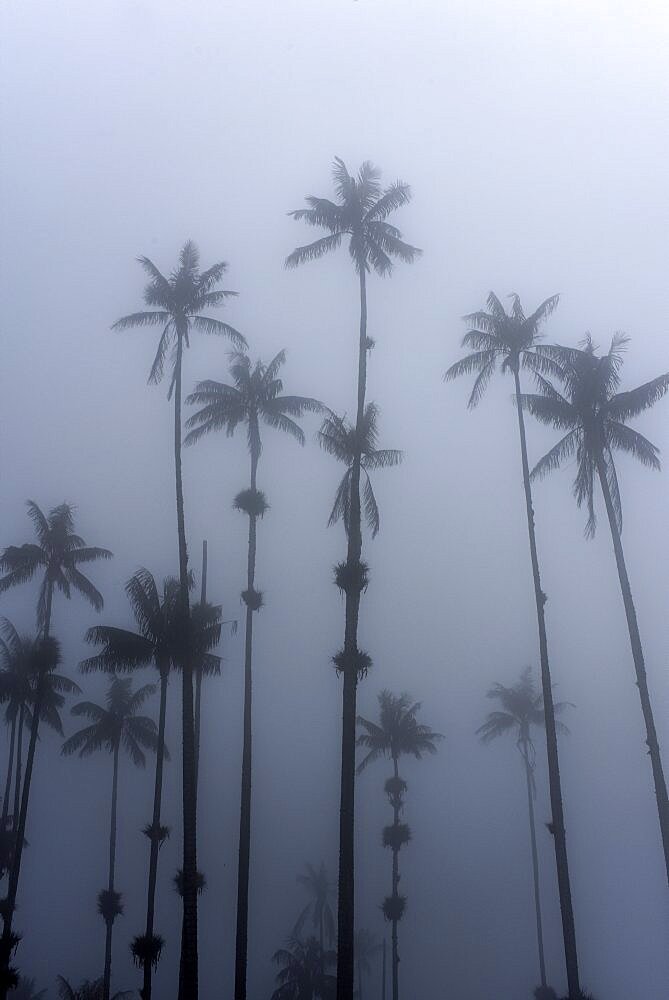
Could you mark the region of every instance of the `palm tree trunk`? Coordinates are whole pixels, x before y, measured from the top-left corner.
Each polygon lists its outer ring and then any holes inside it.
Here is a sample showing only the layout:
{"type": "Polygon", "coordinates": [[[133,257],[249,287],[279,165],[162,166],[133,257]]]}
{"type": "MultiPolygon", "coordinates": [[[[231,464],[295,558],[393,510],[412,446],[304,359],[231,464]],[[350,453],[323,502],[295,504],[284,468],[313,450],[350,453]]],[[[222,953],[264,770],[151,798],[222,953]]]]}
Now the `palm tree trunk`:
{"type": "Polygon", "coordinates": [[[183,912],[181,964],[179,982],[179,1000],[198,1000],[198,925],[197,902],[197,811],[195,781],[195,744],[192,660],[190,646],[190,622],[188,580],[188,561],[185,528],[181,449],[182,443],[181,409],[183,344],[185,331],[178,327],[174,393],[175,405],[174,440],[180,595],[180,608],[182,619],[182,765],[183,837],[183,912]]]}
{"type": "MultiPolygon", "coordinates": [[[[391,966],[392,972],[392,1000],[399,1000],[399,967],[398,938],[398,919],[396,909],[392,921],[392,938],[391,942],[392,952],[391,966]]],[[[399,882],[399,847],[397,842],[393,845],[392,854],[392,899],[397,903],[399,882]]],[[[396,833],[399,826],[400,813],[399,800],[399,792],[398,791],[393,803],[394,825],[396,833]]],[[[394,758],[394,775],[397,783],[399,779],[397,758],[394,758]]]]}
{"type": "MultiPolygon", "coordinates": [[[[119,760],[119,743],[114,747],[113,762],[113,776],[111,806],[109,851],[109,866],[108,889],[110,899],[114,892],[117,827],[117,807],[119,760]]],[[[112,949],[112,939],[114,915],[109,915],[106,919],[105,954],[103,982],[103,1000],[110,1000],[111,984],[112,949]]]]}
{"type": "Polygon", "coordinates": [[[2,833],[6,831],[11,788],[14,771],[14,764],[17,722],[16,713],[12,718],[10,730],[10,743],[8,765],[3,799],[2,818],[2,833]]]}
{"type": "Polygon", "coordinates": [[[603,458],[599,456],[597,464],[597,469],[607,512],[627,622],[639,693],[646,731],[646,741],[651,762],[667,877],[669,881],[669,802],[666,784],[647,680],[644,657],[635,609],[624,556],[621,537],[611,497],[603,458]]]}
{"type": "MultiPolygon", "coordinates": [[[[0,943],[0,1000],[7,1000],[11,954],[14,946],[12,939],[12,926],[20,875],[21,862],[25,837],[29,799],[43,698],[43,680],[41,676],[37,681],[32,717],[25,775],[22,788],[19,818],[14,845],[14,852],[9,876],[7,894],[4,904],[3,931],[0,943]]],[[[50,582],[47,587],[46,608],[43,635],[45,639],[49,637],[51,617],[53,588],[50,582]]]]}
{"type": "MultiPolygon", "coordinates": [[[[355,761],[358,666],[358,649],[357,636],[361,590],[357,583],[349,583],[345,599],[344,673],[343,683],[339,853],[337,954],[337,981],[336,1000],[352,1000],[354,988],[354,841],[355,819],[355,761]]],[[[351,507],[347,546],[347,564],[349,571],[349,580],[355,580],[360,563],[362,547],[360,497],[361,455],[359,449],[366,394],[367,329],[366,272],[362,266],[359,273],[360,293],[360,320],[356,427],[358,449],[353,464],[351,482],[351,507]]]]}
{"type": "MultiPolygon", "coordinates": [[[[249,515],[249,525],[247,567],[247,585],[244,680],[243,737],[238,868],[235,970],[235,1000],[246,1000],[247,985],[248,929],[251,818],[252,770],[252,674],[254,591],[256,552],[256,516],[252,511],[249,515]]],[[[251,489],[255,494],[258,459],[256,452],[251,450],[251,489]]]]}
{"type": "Polygon", "coordinates": [[[530,763],[528,741],[523,739],[521,752],[524,759],[527,789],[532,860],[537,937],[541,987],[546,987],[546,977],[541,908],[538,858],[534,809],[534,791],[532,777],[532,768],[530,763]]]}
{"type": "Polygon", "coordinates": [[[358,1000],[363,1000],[362,975],[362,966],[359,958],[357,963],[358,969],[358,1000]]]}
{"type": "Polygon", "coordinates": [[[145,943],[147,950],[143,960],[143,987],[141,993],[141,1000],[151,1000],[153,963],[151,955],[148,950],[153,939],[154,931],[156,885],[157,881],[158,858],[160,846],[159,831],[160,827],[165,741],[166,704],[169,670],[169,664],[160,669],[160,698],[155,780],[150,853],[145,943]]]}
{"type": "Polygon", "coordinates": [[[538,626],[542,688],[544,706],[552,828],[555,850],[569,1000],[580,1000],[580,990],[576,939],[567,852],[553,695],[548,653],[544,606],[546,598],[541,586],[535,531],[534,511],[532,499],[519,374],[517,367],[514,371],[516,402],[530,550],[538,626]]]}
{"type": "Polygon", "coordinates": [[[387,945],[386,938],[385,935],[383,939],[382,958],[382,979],[381,1000],[386,1000],[386,957],[387,945]]]}
{"type": "Polygon", "coordinates": [[[15,837],[16,835],[19,819],[21,795],[22,767],[23,739],[23,734],[25,718],[25,714],[24,705],[22,704],[19,710],[19,716],[17,738],[16,759],[14,800],[12,824],[12,830],[15,837]]]}
{"type": "MultiPolygon", "coordinates": [[[[196,793],[198,784],[199,775],[200,742],[201,720],[201,702],[202,676],[202,664],[198,662],[195,674],[195,704],[194,715],[195,737],[195,769],[196,793]]],[[[203,607],[206,603],[207,591],[207,541],[203,539],[202,548],[201,593],[200,598],[200,602],[203,607]]]]}

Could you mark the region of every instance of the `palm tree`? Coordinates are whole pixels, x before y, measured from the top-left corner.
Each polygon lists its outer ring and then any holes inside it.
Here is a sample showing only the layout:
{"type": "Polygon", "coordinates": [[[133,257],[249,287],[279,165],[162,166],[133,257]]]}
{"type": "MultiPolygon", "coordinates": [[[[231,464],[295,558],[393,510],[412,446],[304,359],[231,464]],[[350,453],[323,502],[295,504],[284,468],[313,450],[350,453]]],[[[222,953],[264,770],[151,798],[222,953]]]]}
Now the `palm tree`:
{"type": "Polygon", "coordinates": [[[10,1000],[43,1000],[47,992],[45,988],[37,992],[35,979],[27,978],[20,976],[18,981],[18,985],[10,992],[10,1000]]]}
{"type": "Polygon", "coordinates": [[[154,684],[147,684],[133,692],[132,679],[113,676],[107,694],[105,707],[88,701],[78,703],[71,709],[74,716],[87,718],[91,722],[65,741],[61,752],[67,756],[78,753],[81,758],[102,750],[112,754],[113,764],[109,851],[108,887],[98,894],[98,909],[106,924],[105,955],[102,1000],[110,1000],[113,925],[115,918],[123,912],[120,893],[115,890],[115,874],[117,827],[117,808],[120,752],[122,747],[137,767],[144,767],[146,763],[145,749],[156,751],[158,744],[156,726],[151,718],[136,713],[157,688],[154,684]]]}
{"type": "MultiPolygon", "coordinates": [[[[367,332],[367,276],[372,270],[381,276],[390,276],[395,259],[411,264],[422,252],[403,241],[401,232],[386,220],[394,211],[410,202],[410,187],[399,180],[382,190],[380,183],[380,171],[369,162],[363,163],[356,177],[349,174],[344,162],[338,156],[332,165],[336,200],[313,197],[306,198],[308,207],[290,213],[294,219],[327,231],[327,235],[292,252],[286,260],[286,266],[291,268],[323,256],[340,247],[343,238],[348,238],[348,250],[359,281],[360,311],[357,376],[356,439],[359,444],[363,438],[367,373],[367,353],[374,345],[367,332]]],[[[356,451],[351,472],[351,516],[347,539],[344,649],[339,656],[344,672],[341,767],[337,974],[337,1000],[352,1000],[354,984],[354,863],[356,696],[361,663],[369,666],[369,656],[358,649],[357,636],[361,593],[367,582],[367,573],[361,562],[362,545],[360,499],[362,452],[356,451]]]]}
{"type": "Polygon", "coordinates": [[[265,494],[257,489],[257,470],[262,448],[261,423],[290,435],[304,445],[304,433],[293,418],[300,417],[307,411],[319,412],[323,405],[312,398],[282,394],[284,384],[278,374],[285,361],[285,351],[280,351],[268,364],[258,361],[253,366],[248,355],[240,353],[233,354],[230,369],[234,384],[230,385],[210,380],[198,383],[195,390],[187,399],[188,404],[202,406],[186,422],[190,429],[185,440],[190,445],[213,431],[225,430],[230,437],[238,426],[245,425],[251,464],[250,487],[236,495],[234,506],[249,516],[247,585],[241,596],[246,606],[244,709],[237,912],[235,979],[235,1000],[245,1000],[246,992],[251,811],[252,740],[252,679],[253,615],[262,605],[262,594],[255,587],[256,545],[257,521],[269,509],[265,494]]]}
{"type": "Polygon", "coordinates": [[[303,942],[294,938],[289,944],[289,948],[279,949],[273,956],[274,962],[281,967],[276,977],[278,985],[272,996],[272,1000],[333,1000],[335,988],[335,977],[326,971],[335,964],[335,955],[333,951],[322,952],[319,942],[314,936],[303,942]]]}
{"type": "Polygon", "coordinates": [[[542,688],[546,721],[546,739],[551,810],[568,987],[570,1000],[579,1000],[580,992],[576,938],[569,872],[555,719],[545,620],[546,596],[541,586],[524,419],[520,403],[521,393],[520,369],[528,370],[536,378],[560,373],[557,364],[540,349],[541,326],[558,306],[559,296],[555,295],[545,300],[527,317],[518,296],[513,294],[510,316],[492,291],[487,300],[488,311],[479,311],[464,317],[470,328],[463,338],[462,345],[473,352],[451,366],[445,374],[445,379],[450,380],[463,375],[476,374],[468,405],[471,409],[478,404],[498,366],[502,373],[511,372],[514,382],[530,553],[538,628],[542,688]]]}
{"type": "Polygon", "coordinates": [[[59,652],[50,635],[53,596],[56,589],[69,599],[73,591],[79,592],[98,612],[103,606],[103,597],[81,569],[81,565],[112,557],[112,552],[102,548],[87,546],[82,538],[74,532],[74,507],[64,502],[45,515],[34,501],[27,501],[27,510],[35,530],[37,542],[7,547],[0,556],[0,569],[5,575],[0,578],[0,593],[31,580],[38,571],[43,574],[37,604],[37,626],[43,640],[37,671],[25,775],[23,782],[13,858],[9,878],[7,895],[3,905],[3,932],[0,944],[0,1000],[6,1000],[7,990],[12,980],[9,973],[11,952],[15,946],[12,927],[19,881],[32,777],[43,701],[48,698],[48,678],[58,661],[59,652]]]}
{"type": "MultiPolygon", "coordinates": [[[[516,736],[516,745],[523,760],[527,789],[537,934],[541,987],[547,988],[542,925],[539,874],[534,811],[534,801],[536,797],[536,785],[534,776],[536,761],[536,752],[532,737],[532,727],[545,727],[545,718],[542,694],[536,690],[530,667],[523,671],[519,681],[510,688],[496,682],[486,695],[498,701],[501,708],[489,713],[485,721],[476,731],[484,744],[510,732],[516,736]]],[[[554,710],[557,715],[564,709],[566,703],[554,703],[554,710]]],[[[566,727],[556,719],[556,729],[560,732],[567,732],[566,727]]]]}
{"type": "Polygon", "coordinates": [[[306,889],[310,897],[309,901],[302,910],[299,915],[292,932],[294,939],[300,939],[305,924],[309,919],[318,936],[321,952],[325,955],[325,940],[331,947],[335,939],[335,929],[334,916],[330,903],[333,888],[325,865],[322,861],[318,869],[309,863],[305,867],[305,871],[297,876],[297,882],[306,889]]]}
{"type": "MultiPolygon", "coordinates": [[[[115,672],[133,671],[153,664],[158,672],[160,683],[160,702],[152,821],[145,829],[150,845],[147,911],[145,934],[136,937],[131,946],[135,959],[143,968],[143,1000],[150,998],[152,989],[152,971],[159,959],[164,939],[154,933],[155,903],[159,849],[170,831],[161,822],[167,695],[170,669],[177,666],[180,650],[178,643],[178,617],[179,580],[167,578],[160,594],[153,575],[142,567],[129,580],[125,588],[138,628],[138,632],[111,626],[95,626],[87,631],[86,641],[104,647],[79,665],[84,673],[94,671],[115,672]]],[[[191,608],[193,648],[197,651],[196,664],[202,662],[205,673],[220,670],[220,658],[210,651],[219,643],[221,626],[221,608],[207,605],[207,615],[202,615],[198,604],[191,608]]]]}
{"type": "Polygon", "coordinates": [[[364,731],[358,736],[357,744],[368,751],[358,766],[358,774],[379,757],[387,757],[393,761],[393,776],[385,782],[385,790],[393,810],[393,824],[383,829],[384,846],[392,849],[392,894],[384,900],[383,908],[385,917],[392,924],[392,1000],[399,1000],[399,987],[398,924],[404,913],[406,905],[406,897],[398,893],[399,879],[399,851],[410,839],[410,828],[399,820],[404,806],[403,797],[407,787],[406,783],[399,775],[399,758],[408,754],[420,760],[426,754],[436,754],[436,743],[444,737],[417,721],[416,716],[421,707],[421,703],[413,703],[407,693],[396,696],[384,689],[378,696],[380,711],[378,724],[358,716],[357,723],[364,731]]]}
{"type": "Polygon", "coordinates": [[[627,337],[616,335],[607,354],[599,357],[590,337],[586,337],[582,349],[549,347],[543,349],[547,357],[558,366],[558,376],[564,388],[564,396],[545,377],[539,380],[539,393],[522,396],[522,405],[542,422],[565,432],[563,437],[537,464],[532,473],[532,477],[541,477],[561,465],[566,458],[576,455],[577,470],[573,491],[578,505],[586,504],[588,512],[586,535],[594,534],[596,523],[594,505],[595,481],[599,481],[608,518],[625,611],[654,782],[667,877],[669,880],[669,800],[648,685],[643,651],[622,543],[622,509],[613,452],[617,450],[630,454],[649,468],[659,469],[658,450],[648,439],[628,426],[627,422],[656,403],[669,390],[669,372],[631,390],[619,392],[620,374],[627,337]]]}
{"type": "Polygon", "coordinates": [[[182,439],[181,407],[183,350],[189,347],[190,331],[226,336],[239,348],[245,345],[244,337],[228,324],[203,314],[203,310],[222,305],[226,298],[237,293],[216,288],[227,269],[227,263],[219,262],[204,271],[200,270],[199,251],[191,240],[181,250],[178,267],[166,278],[148,257],[140,257],[139,262],[149,277],[144,293],[144,300],[149,309],[124,316],[113,324],[113,329],[122,330],[135,327],[162,326],[162,332],[148,381],[156,385],[162,379],[168,351],[172,348],[172,367],[168,399],[174,395],[174,450],[180,593],[183,639],[182,701],[183,829],[183,867],[184,877],[182,955],[179,995],[180,1000],[196,1000],[198,993],[197,907],[197,810],[193,687],[193,670],[187,638],[189,619],[189,580],[184,508],[181,449],[182,439]]]}
{"type": "Polygon", "coordinates": [[[9,805],[13,780],[15,787],[15,802],[11,826],[16,827],[18,819],[22,769],[23,732],[25,717],[25,708],[31,696],[30,673],[34,639],[19,635],[12,623],[5,619],[0,622],[0,703],[6,704],[5,719],[8,726],[10,743],[3,801],[0,833],[3,839],[0,871],[6,870],[11,852],[11,834],[8,829],[9,805]]]}
{"type": "MultiPolygon", "coordinates": [[[[74,988],[63,976],[57,976],[58,992],[60,1000],[102,1000],[103,996],[103,980],[99,979],[94,981],[87,980],[82,983],[79,988],[74,988]]],[[[111,1000],[131,1000],[133,995],[132,991],[119,991],[112,996],[111,1000]]]]}
{"type": "Polygon", "coordinates": [[[363,974],[368,975],[371,971],[372,959],[381,951],[382,947],[372,932],[365,928],[361,928],[355,932],[354,942],[358,981],[358,1000],[363,1000],[363,974]]]}

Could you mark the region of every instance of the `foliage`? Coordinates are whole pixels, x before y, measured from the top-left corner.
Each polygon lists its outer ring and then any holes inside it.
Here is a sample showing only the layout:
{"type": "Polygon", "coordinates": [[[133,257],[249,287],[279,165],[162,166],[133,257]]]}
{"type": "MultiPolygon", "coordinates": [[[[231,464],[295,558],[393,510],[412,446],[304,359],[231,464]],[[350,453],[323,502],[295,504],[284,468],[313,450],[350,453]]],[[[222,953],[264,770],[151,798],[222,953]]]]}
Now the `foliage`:
{"type": "Polygon", "coordinates": [[[321,953],[319,941],[313,936],[304,941],[291,940],[287,948],[279,949],[273,956],[274,962],[280,967],[276,976],[277,988],[272,995],[272,1000],[312,1000],[316,998],[323,1000],[334,1000],[335,978],[328,970],[335,964],[335,954],[332,950],[321,953]]]}
{"type": "Polygon", "coordinates": [[[294,926],[292,934],[295,939],[299,939],[305,924],[310,917],[312,927],[317,931],[323,926],[325,940],[332,946],[336,938],[334,915],[330,903],[334,888],[329,878],[325,865],[322,861],[318,869],[309,863],[305,867],[305,872],[297,876],[297,882],[306,889],[310,896],[310,900],[300,913],[294,926]]]}
{"type": "Polygon", "coordinates": [[[425,754],[436,754],[436,743],[444,737],[440,734],[432,731],[430,727],[418,723],[416,716],[421,707],[421,703],[412,701],[407,693],[396,696],[384,689],[379,695],[380,716],[378,724],[359,716],[357,721],[363,732],[358,736],[357,744],[369,751],[358,766],[358,772],[362,771],[372,762],[383,756],[396,760],[402,755],[411,755],[420,760],[425,754]]]}

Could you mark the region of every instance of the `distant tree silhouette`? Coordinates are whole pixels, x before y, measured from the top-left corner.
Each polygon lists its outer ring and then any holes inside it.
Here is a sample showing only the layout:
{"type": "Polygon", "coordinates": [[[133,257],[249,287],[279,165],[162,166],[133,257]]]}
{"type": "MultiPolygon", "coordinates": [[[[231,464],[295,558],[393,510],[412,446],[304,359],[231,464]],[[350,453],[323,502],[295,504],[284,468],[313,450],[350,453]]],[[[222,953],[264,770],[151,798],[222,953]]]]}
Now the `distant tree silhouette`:
{"type": "Polygon", "coordinates": [[[74,532],[74,507],[64,502],[45,515],[34,501],[27,501],[27,510],[34,527],[37,542],[6,547],[0,558],[0,569],[5,575],[0,578],[0,593],[29,581],[39,572],[42,576],[37,606],[37,626],[42,639],[35,665],[34,697],[25,775],[23,781],[18,819],[14,840],[15,846],[9,875],[7,896],[3,902],[3,932],[0,944],[0,1000],[6,1000],[8,988],[15,983],[10,968],[11,955],[18,942],[12,930],[24,843],[31,784],[40,723],[43,713],[43,702],[49,702],[49,676],[58,664],[60,655],[58,645],[50,636],[53,596],[56,589],[69,599],[73,591],[79,592],[98,612],[103,606],[103,597],[79,567],[92,562],[113,557],[110,551],[102,548],[87,546],[81,537],[74,532]]]}
{"type": "Polygon", "coordinates": [[[114,676],[111,680],[106,699],[106,708],[88,701],[77,703],[72,709],[72,714],[77,717],[83,716],[90,720],[89,724],[67,739],[63,744],[62,753],[67,756],[77,753],[83,758],[101,750],[110,753],[113,759],[113,776],[111,801],[108,886],[98,894],[98,909],[106,925],[105,953],[102,1000],[110,1000],[112,960],[112,937],[114,920],[123,912],[121,895],[115,888],[116,842],[117,836],[117,810],[120,750],[124,749],[136,766],[144,768],[146,761],[144,750],[156,751],[158,743],[155,722],[150,718],[136,713],[156,689],[155,685],[147,684],[133,692],[131,678],[121,678],[114,676]]]}
{"type": "Polygon", "coordinates": [[[174,397],[174,449],[177,525],[179,563],[182,663],[183,866],[184,878],[182,948],[179,1000],[196,1000],[198,994],[197,871],[197,812],[196,765],[193,690],[193,672],[188,639],[189,615],[189,576],[185,524],[182,467],[182,366],[184,349],[189,347],[191,331],[226,336],[238,349],[246,345],[243,336],[228,324],[203,314],[203,310],[219,306],[237,293],[216,288],[228,268],[226,262],[219,262],[204,271],[200,269],[199,251],[193,241],[187,241],[180,253],[178,267],[166,278],[148,257],[140,257],[139,262],[149,278],[144,293],[144,300],[149,309],[124,316],[113,324],[113,329],[120,330],[148,326],[162,326],[162,332],[148,381],[154,384],[161,382],[168,353],[172,347],[171,365],[172,369],[167,399],[174,397]]]}
{"type": "Polygon", "coordinates": [[[356,697],[361,662],[369,666],[369,656],[358,649],[357,635],[361,592],[367,581],[367,573],[361,562],[362,545],[360,499],[363,430],[367,375],[367,353],[374,345],[367,332],[367,276],[372,270],[383,277],[391,274],[394,260],[412,263],[422,252],[403,241],[401,232],[386,219],[411,199],[409,185],[399,181],[382,190],[379,171],[368,161],[362,164],[357,176],[350,175],[343,161],[336,157],[332,169],[336,200],[314,197],[306,198],[308,207],[289,213],[297,220],[327,231],[328,235],[294,250],[286,260],[286,267],[296,267],[339,248],[343,239],[347,239],[349,253],[359,281],[360,311],[357,376],[356,441],[358,445],[350,475],[350,522],[347,534],[345,633],[343,650],[338,656],[344,673],[340,815],[340,843],[338,905],[337,1000],[352,1000],[354,985],[354,863],[356,697]]]}
{"type": "Polygon", "coordinates": [[[8,869],[12,852],[13,835],[18,819],[21,785],[23,737],[25,710],[32,696],[31,679],[31,661],[34,654],[34,641],[31,637],[19,635],[11,622],[5,619],[0,622],[0,703],[5,704],[5,720],[9,730],[9,749],[0,830],[1,843],[0,860],[0,876],[8,869]],[[13,779],[15,788],[12,828],[9,827],[9,807],[13,779]]]}
{"type": "Polygon", "coordinates": [[[330,881],[325,865],[322,861],[318,869],[310,864],[306,864],[304,873],[297,875],[297,881],[309,892],[310,900],[300,913],[293,929],[293,938],[300,940],[305,923],[310,921],[312,926],[318,933],[318,939],[321,952],[325,955],[325,941],[331,948],[336,938],[334,916],[330,903],[333,885],[330,881]]]}
{"type": "MultiPolygon", "coordinates": [[[[85,981],[77,988],[72,987],[70,983],[62,976],[57,976],[58,994],[60,1000],[102,1000],[103,996],[103,980],[99,979],[94,981],[85,981]]],[[[133,995],[132,991],[121,991],[114,993],[110,1000],[131,1000],[133,995]]]]}
{"type": "Polygon", "coordinates": [[[43,1000],[46,996],[47,990],[43,989],[37,992],[35,979],[20,976],[16,987],[9,994],[10,1000],[43,1000]]]}
{"type": "Polygon", "coordinates": [[[579,506],[585,504],[588,511],[586,535],[594,535],[596,522],[594,506],[595,481],[599,481],[608,517],[646,731],[646,740],[652,768],[667,877],[669,881],[669,800],[648,685],[642,645],[622,544],[622,508],[613,453],[616,449],[631,455],[649,468],[660,469],[658,450],[648,439],[626,425],[628,421],[654,405],[669,390],[669,372],[632,390],[618,392],[624,349],[628,339],[619,333],[613,339],[608,353],[599,357],[591,339],[587,335],[582,349],[548,346],[543,349],[547,357],[558,366],[558,378],[564,388],[564,396],[545,377],[539,380],[539,394],[524,394],[521,404],[539,420],[566,433],[554,447],[538,462],[532,472],[532,477],[541,477],[558,467],[569,457],[575,456],[577,469],[573,492],[579,506]]]}
{"type": "Polygon", "coordinates": [[[546,596],[541,586],[524,419],[521,404],[520,369],[528,370],[535,378],[559,374],[559,366],[539,349],[542,325],[558,306],[559,296],[555,295],[542,302],[534,312],[526,316],[518,296],[512,295],[511,315],[507,313],[497,296],[491,291],[487,301],[488,311],[479,311],[463,317],[470,327],[461,344],[473,351],[451,366],[444,375],[449,380],[465,375],[476,374],[468,405],[471,409],[478,404],[498,366],[503,374],[509,372],[513,375],[519,434],[526,512],[538,629],[542,688],[546,720],[546,736],[551,809],[566,966],[570,1000],[578,1000],[580,992],[576,938],[569,872],[556,730],[545,620],[546,596]]]}
{"type": "MultiPolygon", "coordinates": [[[[534,808],[534,801],[536,797],[535,769],[536,765],[536,752],[532,737],[532,727],[545,727],[545,717],[542,694],[536,690],[531,670],[528,666],[522,673],[519,681],[510,688],[496,682],[487,693],[488,698],[498,700],[500,708],[489,713],[485,721],[476,731],[483,743],[488,743],[501,736],[510,733],[516,736],[516,744],[523,761],[527,788],[535,909],[541,987],[547,989],[542,922],[539,873],[534,808]]],[[[560,714],[567,703],[554,703],[554,714],[560,714]]],[[[566,727],[556,719],[556,731],[567,732],[566,727]]]]}
{"type": "Polygon", "coordinates": [[[368,751],[358,766],[359,774],[371,763],[382,757],[390,758],[393,764],[393,776],[386,781],[385,790],[393,810],[393,824],[383,829],[383,844],[392,850],[392,894],[384,900],[383,909],[384,915],[392,927],[392,1000],[399,999],[399,971],[398,924],[405,911],[407,897],[399,894],[399,850],[409,842],[410,832],[408,825],[400,822],[407,783],[399,776],[399,759],[408,754],[420,760],[425,754],[436,754],[436,743],[444,737],[418,722],[416,716],[421,707],[420,702],[413,703],[407,693],[396,696],[384,689],[378,696],[380,710],[378,723],[358,717],[358,725],[363,730],[357,739],[357,744],[368,751]]]}
{"type": "Polygon", "coordinates": [[[272,995],[272,1000],[334,1000],[336,985],[336,979],[327,970],[335,964],[336,958],[334,951],[322,952],[319,942],[314,936],[303,942],[293,938],[288,947],[275,952],[273,959],[280,968],[276,976],[277,988],[272,995]]]}
{"type": "Polygon", "coordinates": [[[382,950],[382,945],[370,931],[364,927],[355,931],[354,942],[355,954],[358,982],[358,990],[357,994],[358,1000],[363,1000],[363,978],[371,972],[371,960],[382,950]]]}

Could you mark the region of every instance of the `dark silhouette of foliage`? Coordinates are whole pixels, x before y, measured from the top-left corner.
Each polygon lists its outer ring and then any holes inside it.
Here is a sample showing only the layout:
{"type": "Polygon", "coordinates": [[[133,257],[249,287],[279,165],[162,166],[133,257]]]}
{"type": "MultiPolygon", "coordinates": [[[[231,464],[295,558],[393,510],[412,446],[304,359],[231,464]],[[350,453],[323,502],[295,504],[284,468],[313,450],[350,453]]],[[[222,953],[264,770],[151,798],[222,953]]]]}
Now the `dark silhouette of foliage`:
{"type": "Polygon", "coordinates": [[[335,926],[334,915],[330,902],[334,887],[329,878],[325,865],[322,861],[318,869],[309,863],[305,867],[305,871],[297,876],[297,882],[306,889],[311,898],[299,915],[292,932],[295,939],[300,939],[305,924],[310,920],[312,927],[318,934],[318,940],[321,951],[325,954],[325,941],[331,947],[335,942],[335,926]]]}
{"type": "MultiPolygon", "coordinates": [[[[103,1000],[103,980],[99,979],[94,981],[85,980],[78,988],[73,987],[68,980],[61,976],[57,976],[57,980],[59,1000],[103,1000]]],[[[133,995],[132,991],[121,991],[114,993],[110,1000],[131,1000],[133,995]]]]}
{"type": "Polygon", "coordinates": [[[287,948],[281,949],[274,953],[273,960],[280,968],[276,976],[277,988],[272,995],[272,1000],[329,1000],[333,1000],[335,994],[336,980],[327,970],[334,965],[336,958],[334,951],[322,951],[319,942],[314,936],[304,942],[292,939],[287,948]]]}
{"type": "Polygon", "coordinates": [[[20,976],[16,987],[9,992],[10,1000],[43,1000],[46,996],[47,990],[43,989],[38,991],[36,987],[36,980],[20,976]]]}

